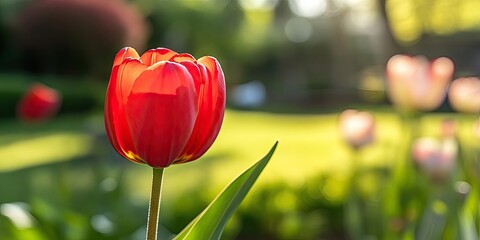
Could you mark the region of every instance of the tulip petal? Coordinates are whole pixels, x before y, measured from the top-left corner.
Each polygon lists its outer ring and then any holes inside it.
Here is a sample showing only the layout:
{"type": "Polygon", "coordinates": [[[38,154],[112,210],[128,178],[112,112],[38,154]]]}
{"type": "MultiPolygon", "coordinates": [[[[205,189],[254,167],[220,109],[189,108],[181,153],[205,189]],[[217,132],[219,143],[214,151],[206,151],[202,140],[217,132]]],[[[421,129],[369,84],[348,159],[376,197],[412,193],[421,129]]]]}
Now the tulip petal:
{"type": "Polygon", "coordinates": [[[141,63],[141,61],[137,59],[125,59],[123,63],[119,67],[117,84],[116,88],[122,103],[125,104],[127,100],[127,98],[131,91],[136,79],[147,69],[147,66],[141,63]]]}
{"type": "Polygon", "coordinates": [[[187,53],[180,53],[182,54],[177,54],[172,56],[169,60],[170,61],[179,63],[184,61],[195,62],[196,62],[196,59],[191,55],[187,53]]]}
{"type": "Polygon", "coordinates": [[[178,63],[182,65],[185,67],[192,77],[194,81],[196,92],[200,95],[201,86],[205,83],[205,79],[204,76],[206,76],[206,70],[204,66],[202,65],[198,65],[192,62],[188,61],[183,61],[178,63]]]}
{"type": "Polygon", "coordinates": [[[139,58],[139,56],[135,49],[134,49],[130,47],[126,47],[122,49],[121,49],[114,58],[113,67],[120,65],[123,61],[124,59],[129,58],[139,58]]]}
{"type": "Polygon", "coordinates": [[[449,59],[445,57],[441,57],[434,60],[423,68],[428,72],[423,80],[423,88],[417,87],[418,91],[416,99],[416,102],[418,102],[418,108],[422,110],[432,110],[440,106],[446,96],[446,90],[447,86],[452,79],[454,68],[453,62],[449,59]]]}
{"type": "Polygon", "coordinates": [[[416,63],[415,58],[405,55],[396,55],[391,58],[390,59],[387,64],[387,73],[388,77],[411,77],[415,72],[416,67],[416,63]]]}
{"type": "Polygon", "coordinates": [[[445,57],[441,57],[437,59],[436,59],[431,63],[431,67],[432,75],[434,79],[437,78],[445,78],[449,79],[453,75],[454,69],[454,65],[452,61],[449,58],[445,57]]]}
{"type": "Polygon", "coordinates": [[[173,56],[177,54],[177,53],[169,49],[165,48],[157,48],[155,49],[151,49],[144,53],[140,58],[143,63],[148,66],[154,65],[156,63],[162,61],[167,61],[173,56]]]}
{"type": "Polygon", "coordinates": [[[182,153],[182,157],[174,163],[181,163],[191,161],[196,159],[203,155],[210,147],[212,145],[218,134],[223,120],[226,100],[225,97],[225,79],[220,65],[216,59],[212,57],[204,57],[198,60],[199,66],[205,67],[206,71],[204,75],[205,82],[201,90],[201,94],[199,97],[199,111],[192,134],[182,153]]]}
{"type": "Polygon", "coordinates": [[[143,162],[136,153],[137,152],[133,143],[128,123],[125,114],[124,107],[126,100],[135,80],[147,67],[141,63],[138,59],[125,59],[123,63],[113,68],[109,84],[107,89],[105,105],[104,111],[106,128],[110,141],[118,153],[122,156],[134,162],[141,163],[143,162]]]}
{"type": "Polygon", "coordinates": [[[176,62],[185,66],[194,79],[196,91],[198,95],[199,94],[201,85],[205,82],[204,75],[206,70],[204,66],[202,65],[198,65],[196,59],[191,55],[187,53],[183,53],[181,54],[177,54],[173,56],[169,59],[169,61],[176,62]]]}
{"type": "Polygon", "coordinates": [[[171,62],[160,62],[150,67],[139,76],[135,82],[131,93],[128,98],[125,108],[126,114],[138,154],[149,165],[153,167],[160,168],[169,166],[173,161],[179,157],[188,140],[193,128],[198,111],[197,100],[197,95],[192,77],[189,73],[186,68],[179,64],[171,62]]]}

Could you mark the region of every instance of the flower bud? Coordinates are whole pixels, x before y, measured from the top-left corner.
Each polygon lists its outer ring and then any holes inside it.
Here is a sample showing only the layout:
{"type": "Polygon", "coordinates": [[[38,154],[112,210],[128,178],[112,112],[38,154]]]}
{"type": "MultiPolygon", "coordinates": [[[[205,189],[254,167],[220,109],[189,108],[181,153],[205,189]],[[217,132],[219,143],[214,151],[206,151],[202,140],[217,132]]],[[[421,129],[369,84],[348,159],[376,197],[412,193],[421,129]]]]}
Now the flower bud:
{"type": "Polygon", "coordinates": [[[56,114],[60,107],[61,103],[61,96],[59,92],[40,83],[35,83],[27,90],[22,98],[19,102],[17,106],[17,116],[21,119],[25,121],[31,122],[35,122],[45,120],[51,117],[56,114]]]}
{"type": "Polygon", "coordinates": [[[413,158],[422,171],[424,171],[431,179],[436,180],[443,180],[451,173],[455,163],[458,153],[458,142],[453,138],[447,138],[440,140],[430,137],[423,137],[415,140],[412,145],[412,152],[413,158]]]}
{"type": "Polygon", "coordinates": [[[110,80],[106,95],[104,114],[107,134],[113,146],[120,155],[129,160],[138,163],[144,163],[155,168],[165,168],[172,164],[192,161],[200,157],[210,148],[218,134],[223,120],[225,109],[225,82],[223,72],[218,61],[212,57],[203,57],[197,60],[188,54],[179,54],[169,49],[163,48],[152,49],[139,56],[134,48],[123,48],[115,57],[110,80]]]}
{"type": "Polygon", "coordinates": [[[374,118],[372,114],[368,112],[358,111],[349,109],[342,112],[339,119],[340,129],[342,135],[346,142],[354,148],[358,148],[368,144],[372,142],[374,138],[374,118]]]}

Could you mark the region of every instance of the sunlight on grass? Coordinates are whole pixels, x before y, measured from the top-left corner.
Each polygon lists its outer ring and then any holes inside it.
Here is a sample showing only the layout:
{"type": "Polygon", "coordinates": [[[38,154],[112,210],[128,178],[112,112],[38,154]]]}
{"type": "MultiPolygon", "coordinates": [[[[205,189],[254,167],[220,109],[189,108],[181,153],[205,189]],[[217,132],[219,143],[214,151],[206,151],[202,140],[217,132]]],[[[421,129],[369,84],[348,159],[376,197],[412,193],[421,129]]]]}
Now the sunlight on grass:
{"type": "MultiPolygon", "coordinates": [[[[256,184],[252,191],[280,183],[286,184],[290,187],[297,188],[304,186],[313,178],[325,175],[332,177],[321,191],[327,198],[340,199],[344,191],[339,188],[348,176],[353,162],[357,161],[357,166],[370,167],[389,167],[402,149],[403,130],[400,117],[394,112],[374,112],[376,122],[375,141],[355,154],[341,139],[337,125],[338,113],[326,114],[285,114],[228,110],[225,117],[224,124],[216,141],[208,152],[198,160],[186,164],[170,166],[166,171],[164,191],[166,214],[169,206],[189,193],[195,192],[209,200],[238,175],[266,154],[275,141],[280,141],[277,151],[256,184]]],[[[0,155],[3,159],[0,163],[0,171],[6,171],[76,158],[92,153],[93,143],[86,133],[76,132],[85,128],[85,118],[72,119],[68,117],[57,121],[49,127],[34,129],[24,129],[0,136],[0,155]]],[[[130,196],[142,203],[148,200],[151,181],[151,169],[144,165],[125,163],[125,177],[121,180],[128,184],[130,196]]],[[[479,146],[471,131],[475,117],[455,114],[430,114],[422,119],[419,134],[438,136],[439,126],[443,119],[458,119],[461,135],[468,136],[468,144],[479,146]]],[[[125,162],[114,151],[106,138],[102,138],[98,147],[109,150],[112,155],[102,157],[113,157],[125,162]]],[[[99,132],[103,132],[103,121],[95,121],[99,132]]],[[[13,123],[5,130],[19,128],[13,123]]]]}
{"type": "MultiPolygon", "coordinates": [[[[216,161],[212,167],[217,174],[215,180],[224,182],[236,173],[257,161],[264,154],[275,141],[279,140],[279,147],[267,169],[265,170],[262,182],[267,183],[271,181],[285,181],[292,185],[302,185],[306,178],[325,173],[340,173],[348,169],[351,157],[349,150],[340,137],[337,126],[338,114],[308,115],[284,115],[261,113],[229,112],[226,117],[224,127],[215,144],[205,157],[219,155],[224,156],[229,161],[216,161]]],[[[379,119],[378,142],[390,142],[399,136],[398,126],[395,117],[379,115],[375,116],[379,119]]],[[[384,160],[379,158],[369,158],[370,164],[383,164],[384,160]]],[[[372,146],[371,149],[364,149],[368,151],[375,152],[372,146]]]]}
{"type": "MultiPolygon", "coordinates": [[[[398,155],[405,146],[402,140],[405,133],[399,115],[393,112],[375,112],[376,127],[374,143],[362,149],[355,155],[340,137],[337,125],[338,114],[293,115],[268,113],[235,111],[229,110],[226,115],[220,134],[211,149],[200,159],[190,163],[171,166],[166,170],[164,190],[164,214],[167,215],[172,205],[179,204],[185,196],[193,192],[199,193],[206,199],[211,199],[239,174],[266,154],[275,141],[279,139],[279,145],[272,159],[259,178],[252,191],[252,196],[257,191],[282,182],[293,188],[297,188],[307,185],[308,181],[322,175],[331,176],[322,190],[323,196],[333,201],[341,201],[345,192],[345,186],[353,161],[358,161],[358,166],[368,167],[391,167],[394,159],[398,159],[398,155]]],[[[128,167],[126,181],[130,186],[132,197],[142,202],[148,201],[151,169],[141,165],[128,167]]],[[[430,114],[422,119],[420,135],[438,135],[440,123],[444,119],[456,119],[463,125],[461,130],[472,127],[474,118],[457,114],[430,114]]],[[[368,181],[362,184],[366,191],[372,188],[373,181],[368,181]]],[[[253,204],[251,200],[247,195],[244,205],[253,204]]],[[[470,141],[475,140],[470,129],[470,141]]]]}
{"type": "MultiPolygon", "coordinates": [[[[349,170],[352,159],[352,153],[340,137],[337,125],[338,114],[294,115],[267,113],[233,111],[229,110],[226,114],[223,127],[216,141],[210,150],[199,160],[189,163],[171,167],[166,170],[164,193],[166,199],[182,196],[182,192],[198,188],[199,184],[203,185],[202,190],[209,189],[203,194],[210,197],[215,195],[233,179],[243,171],[266,154],[275,141],[279,140],[279,145],[272,159],[260,177],[257,185],[264,186],[278,182],[283,182],[292,187],[302,186],[310,178],[323,174],[344,175],[349,170]]],[[[357,160],[368,166],[384,166],[390,164],[385,156],[395,154],[384,150],[395,146],[400,135],[399,120],[395,114],[387,113],[379,113],[375,115],[377,122],[377,140],[375,144],[364,149],[357,160]]],[[[137,176],[150,176],[151,172],[148,167],[138,166],[132,168],[128,177],[132,179],[132,189],[136,192],[136,196],[143,199],[148,197],[149,191],[150,178],[137,176]]]]}
{"type": "Polygon", "coordinates": [[[35,165],[45,164],[55,162],[62,161],[86,155],[90,152],[91,146],[90,141],[88,136],[84,134],[62,132],[58,132],[53,134],[20,140],[16,141],[0,146],[0,156],[2,156],[2,160],[0,163],[0,171],[9,171],[35,165]]]}

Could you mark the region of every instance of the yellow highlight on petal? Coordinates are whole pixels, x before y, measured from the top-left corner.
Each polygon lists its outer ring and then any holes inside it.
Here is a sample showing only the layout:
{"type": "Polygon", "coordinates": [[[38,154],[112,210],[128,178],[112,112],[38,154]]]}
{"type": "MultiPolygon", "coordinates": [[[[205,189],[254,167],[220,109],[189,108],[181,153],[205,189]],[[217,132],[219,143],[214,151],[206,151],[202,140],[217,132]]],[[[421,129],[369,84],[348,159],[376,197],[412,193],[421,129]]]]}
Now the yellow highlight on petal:
{"type": "Polygon", "coordinates": [[[184,163],[188,161],[192,158],[193,155],[191,154],[189,155],[187,155],[182,157],[174,162],[174,164],[177,164],[184,163]]]}
{"type": "Polygon", "coordinates": [[[140,163],[143,164],[145,163],[144,160],[137,155],[131,151],[127,151],[129,152],[124,152],[128,159],[128,160],[132,161],[136,163],[140,163]]]}

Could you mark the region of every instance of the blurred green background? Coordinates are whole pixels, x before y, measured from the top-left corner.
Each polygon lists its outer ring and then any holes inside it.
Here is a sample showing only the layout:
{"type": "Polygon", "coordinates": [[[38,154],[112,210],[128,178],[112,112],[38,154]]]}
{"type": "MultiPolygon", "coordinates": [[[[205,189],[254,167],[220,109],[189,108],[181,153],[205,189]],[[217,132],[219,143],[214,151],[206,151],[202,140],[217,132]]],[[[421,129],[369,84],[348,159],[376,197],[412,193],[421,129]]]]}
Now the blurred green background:
{"type": "MultiPolygon", "coordinates": [[[[140,52],[157,47],[166,47],[178,52],[187,52],[197,57],[212,55],[220,61],[226,77],[228,108],[221,132],[211,149],[198,161],[170,167],[166,171],[160,223],[169,231],[176,233],[200,212],[234,177],[263,156],[277,139],[281,143],[272,160],[227,227],[224,239],[354,239],[347,224],[345,203],[350,196],[352,172],[360,172],[359,191],[371,219],[361,239],[383,239],[387,236],[411,236],[407,226],[398,231],[383,220],[386,189],[391,188],[397,160],[410,160],[409,143],[412,137],[405,127],[405,120],[393,108],[386,97],[385,64],[392,55],[400,53],[425,55],[429,58],[447,56],[455,62],[455,77],[478,74],[480,67],[480,16],[477,12],[480,2],[473,0],[157,0],[1,0],[0,9],[0,239],[143,239],[150,186],[150,168],[121,159],[109,144],[103,125],[103,101],[114,55],[123,46],[133,46],[140,52]],[[39,124],[28,124],[15,119],[16,104],[31,83],[41,82],[61,92],[64,98],[59,114],[49,121],[39,124]],[[338,113],[347,108],[367,110],[374,114],[376,123],[375,142],[357,151],[352,149],[342,140],[338,126],[338,113]]],[[[438,109],[418,117],[417,136],[439,136],[442,119],[454,119],[457,123],[465,154],[474,159],[480,146],[472,130],[477,115],[454,113],[446,100],[438,109]]],[[[426,224],[428,231],[441,231],[445,240],[462,232],[479,228],[478,199],[473,199],[475,216],[458,220],[449,217],[419,218],[438,222],[426,224]],[[461,227],[466,221],[477,226],[466,230],[461,227]]],[[[462,215],[463,200],[458,199],[445,202],[450,215],[462,215]]],[[[421,215],[428,200],[422,199],[414,209],[421,215]]],[[[414,187],[405,192],[414,196],[423,191],[414,187]]],[[[464,179],[461,172],[453,177],[452,184],[464,179]]],[[[425,236],[417,227],[413,234],[425,236]]]]}

